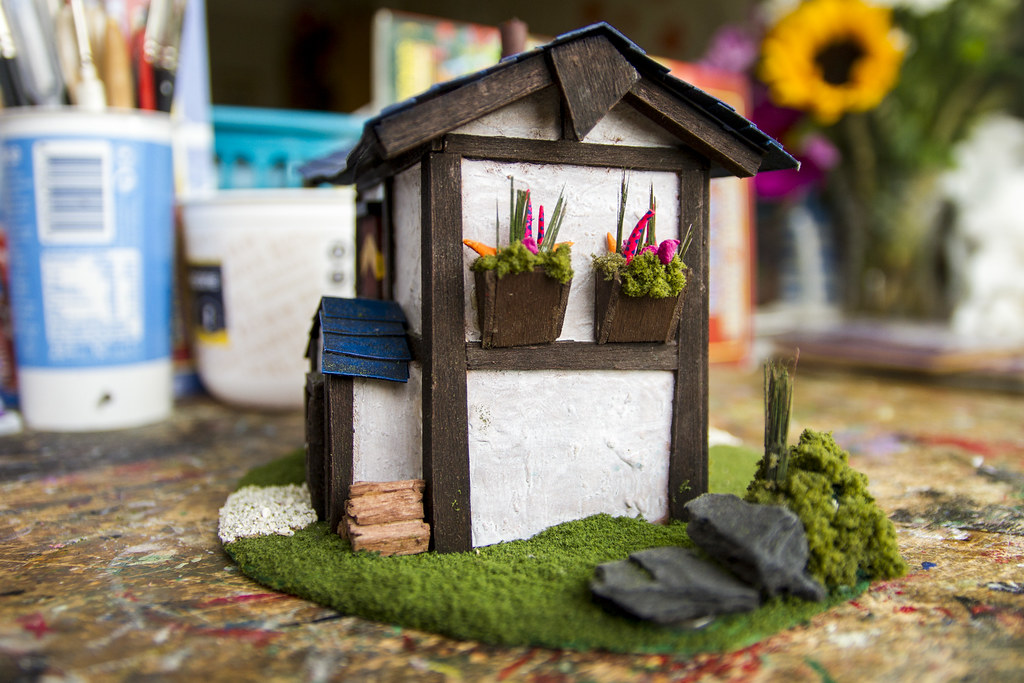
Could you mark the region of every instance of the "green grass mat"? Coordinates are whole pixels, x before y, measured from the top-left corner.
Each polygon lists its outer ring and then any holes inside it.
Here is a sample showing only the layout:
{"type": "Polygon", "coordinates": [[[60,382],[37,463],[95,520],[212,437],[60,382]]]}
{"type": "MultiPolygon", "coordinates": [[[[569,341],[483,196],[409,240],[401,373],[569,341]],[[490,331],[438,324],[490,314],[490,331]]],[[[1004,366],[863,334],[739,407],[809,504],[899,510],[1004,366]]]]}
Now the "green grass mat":
{"type": "MultiPolygon", "coordinates": [[[[720,617],[704,629],[692,630],[659,626],[607,612],[591,600],[588,584],[596,564],[621,559],[640,549],[665,545],[691,545],[683,524],[655,525],[640,520],[599,515],[553,527],[528,540],[504,543],[467,553],[382,557],[364,552],[351,553],[349,545],[320,522],[296,533],[293,537],[275,536],[240,539],[224,546],[245,574],[270,587],[312,600],[347,614],[466,639],[498,644],[609,651],[689,654],[742,648],[778,631],[807,621],[811,616],[853,597],[854,593],[837,594],[824,604],[776,598],[751,614],[720,617]]],[[[759,454],[743,448],[717,447],[710,450],[711,490],[741,494],[754,471],[759,454]]],[[[295,484],[303,480],[301,451],[249,473],[239,485],[295,484]]]]}

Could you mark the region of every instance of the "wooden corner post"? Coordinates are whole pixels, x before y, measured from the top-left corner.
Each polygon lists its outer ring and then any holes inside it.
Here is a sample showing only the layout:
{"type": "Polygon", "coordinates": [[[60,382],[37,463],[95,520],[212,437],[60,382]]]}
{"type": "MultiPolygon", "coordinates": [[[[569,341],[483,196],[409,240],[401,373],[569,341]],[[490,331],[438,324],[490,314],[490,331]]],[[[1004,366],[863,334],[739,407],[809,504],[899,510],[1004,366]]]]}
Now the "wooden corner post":
{"type": "Polygon", "coordinates": [[[324,421],[326,456],[324,460],[324,482],[325,517],[332,531],[336,531],[344,513],[344,507],[353,479],[353,377],[326,374],[324,381],[325,413],[324,421]]]}
{"type": "Polygon", "coordinates": [[[678,360],[675,381],[669,472],[669,518],[685,520],[685,503],[708,490],[708,435],[709,241],[710,173],[706,165],[695,165],[680,172],[680,227],[683,235],[692,223],[693,239],[685,260],[689,269],[677,346],[678,360]]]}
{"type": "Polygon", "coordinates": [[[422,221],[422,383],[422,442],[423,474],[426,484],[424,503],[426,515],[431,525],[434,549],[438,552],[468,551],[472,548],[471,526],[464,306],[465,293],[462,250],[462,206],[461,155],[429,151],[423,158],[421,169],[422,221]]]}

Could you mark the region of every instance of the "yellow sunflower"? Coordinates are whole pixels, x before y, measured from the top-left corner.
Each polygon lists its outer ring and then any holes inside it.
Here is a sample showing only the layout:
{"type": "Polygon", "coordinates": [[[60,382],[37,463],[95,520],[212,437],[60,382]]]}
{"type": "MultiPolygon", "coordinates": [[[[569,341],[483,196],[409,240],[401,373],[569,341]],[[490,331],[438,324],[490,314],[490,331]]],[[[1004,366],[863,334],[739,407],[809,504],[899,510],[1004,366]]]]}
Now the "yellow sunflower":
{"type": "Polygon", "coordinates": [[[868,110],[876,106],[896,83],[903,56],[901,40],[892,23],[890,10],[857,0],[807,0],[781,19],[764,37],[759,75],[769,88],[773,101],[779,105],[809,111],[823,124],[835,123],[845,112],[868,110]]]}

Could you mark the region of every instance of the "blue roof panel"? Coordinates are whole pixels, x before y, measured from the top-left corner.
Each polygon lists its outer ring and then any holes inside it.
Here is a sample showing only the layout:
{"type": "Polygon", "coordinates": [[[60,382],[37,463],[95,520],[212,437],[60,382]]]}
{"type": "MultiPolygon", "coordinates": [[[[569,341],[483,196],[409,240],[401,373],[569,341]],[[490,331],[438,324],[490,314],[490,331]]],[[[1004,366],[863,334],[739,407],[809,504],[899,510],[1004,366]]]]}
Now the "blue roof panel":
{"type": "Polygon", "coordinates": [[[325,317],[322,322],[325,333],[360,336],[405,336],[405,325],[400,322],[325,317]]]}
{"type": "Polygon", "coordinates": [[[324,351],[328,353],[375,359],[400,360],[408,361],[412,358],[404,332],[401,336],[358,336],[342,335],[324,332],[324,351]]]}
{"type": "Polygon", "coordinates": [[[351,299],[335,297],[323,297],[321,303],[321,311],[326,317],[333,318],[360,319],[365,320],[399,322],[405,325],[406,319],[400,306],[394,301],[355,298],[351,299]]]}
{"type": "Polygon", "coordinates": [[[309,352],[312,358],[318,339],[322,338],[322,351],[320,359],[321,372],[328,374],[406,382],[409,376],[409,363],[412,357],[405,331],[406,320],[401,307],[393,301],[323,297],[312,328],[309,352]]]}
{"type": "Polygon", "coordinates": [[[323,358],[322,371],[326,376],[330,374],[402,382],[407,382],[409,377],[408,362],[359,358],[347,356],[325,354],[323,358]]]}

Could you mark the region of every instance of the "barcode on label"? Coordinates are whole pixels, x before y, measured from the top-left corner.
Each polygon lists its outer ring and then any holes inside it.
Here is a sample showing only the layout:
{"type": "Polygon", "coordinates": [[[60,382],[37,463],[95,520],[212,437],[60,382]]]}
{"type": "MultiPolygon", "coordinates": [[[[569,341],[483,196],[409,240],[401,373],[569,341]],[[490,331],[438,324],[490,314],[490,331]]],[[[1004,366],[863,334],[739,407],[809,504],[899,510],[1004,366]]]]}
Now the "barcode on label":
{"type": "Polygon", "coordinates": [[[33,147],[37,218],[40,242],[45,243],[76,244],[93,244],[109,242],[113,239],[115,223],[111,168],[112,158],[111,145],[105,141],[39,141],[33,147]]]}

